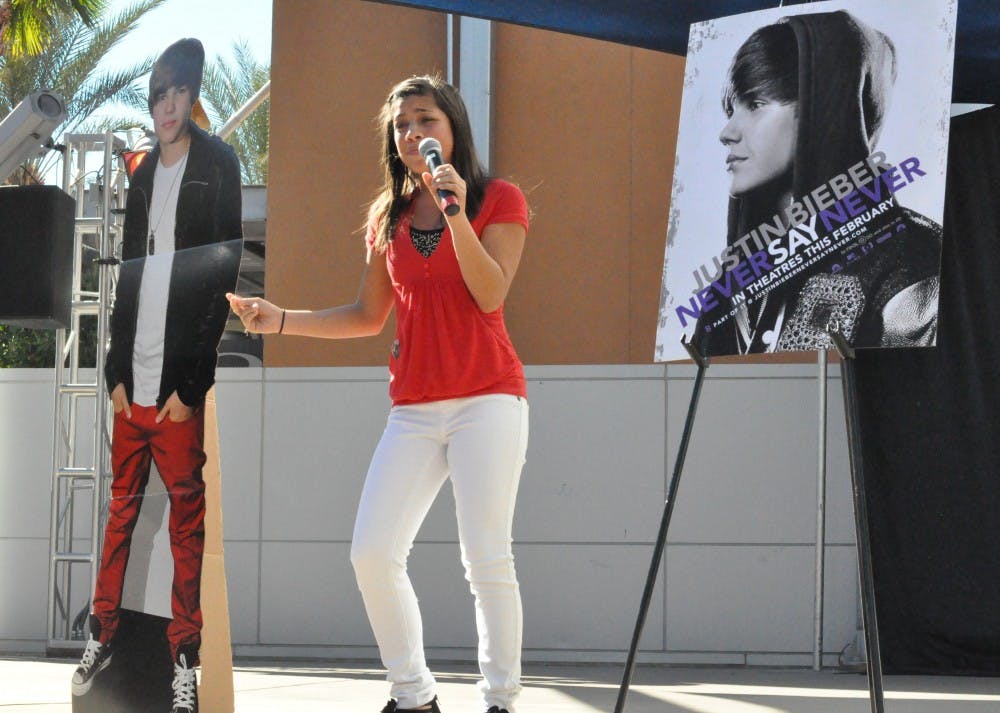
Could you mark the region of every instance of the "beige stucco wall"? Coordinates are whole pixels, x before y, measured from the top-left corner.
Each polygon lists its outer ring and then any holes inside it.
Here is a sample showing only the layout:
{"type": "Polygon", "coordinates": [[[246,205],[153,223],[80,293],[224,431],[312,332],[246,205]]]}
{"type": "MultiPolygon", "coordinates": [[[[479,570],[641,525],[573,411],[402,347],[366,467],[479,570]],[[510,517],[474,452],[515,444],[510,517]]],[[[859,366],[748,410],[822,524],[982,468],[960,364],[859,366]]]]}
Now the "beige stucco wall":
{"type": "MultiPolygon", "coordinates": [[[[508,325],[523,361],[530,364],[648,363],[652,356],[684,58],[540,30],[496,24],[495,47],[493,172],[518,182],[527,195],[534,216],[523,260],[506,306],[508,325]]],[[[365,205],[378,185],[377,150],[373,120],[391,84],[411,74],[446,71],[446,15],[357,0],[275,0],[266,294],[285,307],[322,307],[355,299],[365,255],[359,229],[365,205]]],[[[391,324],[380,337],[338,343],[287,337],[266,340],[265,363],[269,366],[384,365],[391,336],[391,324]]]]}

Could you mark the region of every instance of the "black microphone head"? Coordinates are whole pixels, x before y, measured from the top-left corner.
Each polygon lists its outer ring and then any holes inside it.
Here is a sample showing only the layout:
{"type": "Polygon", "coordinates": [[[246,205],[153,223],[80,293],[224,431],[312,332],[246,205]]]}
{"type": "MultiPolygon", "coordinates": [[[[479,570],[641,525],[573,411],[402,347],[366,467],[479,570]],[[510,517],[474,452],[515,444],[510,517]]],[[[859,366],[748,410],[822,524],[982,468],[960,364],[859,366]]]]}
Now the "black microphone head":
{"type": "Polygon", "coordinates": [[[431,153],[437,153],[440,158],[442,151],[441,143],[436,139],[432,137],[426,137],[419,142],[418,150],[422,157],[426,160],[431,153]]]}

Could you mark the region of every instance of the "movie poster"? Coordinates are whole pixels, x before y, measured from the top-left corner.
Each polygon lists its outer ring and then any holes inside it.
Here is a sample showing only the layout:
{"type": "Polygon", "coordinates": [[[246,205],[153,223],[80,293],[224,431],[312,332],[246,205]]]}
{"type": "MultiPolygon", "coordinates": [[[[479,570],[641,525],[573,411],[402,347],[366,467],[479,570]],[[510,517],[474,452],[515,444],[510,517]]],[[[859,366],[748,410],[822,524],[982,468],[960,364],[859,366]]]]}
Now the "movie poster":
{"type": "Polygon", "coordinates": [[[694,24],[690,29],[654,361],[688,359],[682,338],[708,357],[832,348],[829,332],[838,332],[855,348],[933,346],[935,342],[957,0],[833,0],[760,11],[694,24]]]}

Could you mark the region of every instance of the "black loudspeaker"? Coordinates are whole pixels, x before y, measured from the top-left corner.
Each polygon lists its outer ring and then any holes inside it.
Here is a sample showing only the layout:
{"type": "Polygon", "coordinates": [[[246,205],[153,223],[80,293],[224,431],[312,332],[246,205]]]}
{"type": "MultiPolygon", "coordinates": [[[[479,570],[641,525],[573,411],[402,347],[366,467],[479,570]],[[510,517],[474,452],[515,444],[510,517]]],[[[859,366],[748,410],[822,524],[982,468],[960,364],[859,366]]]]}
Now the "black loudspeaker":
{"type": "Polygon", "coordinates": [[[71,312],[75,200],[56,186],[34,186],[0,187],[0,324],[42,329],[69,328],[71,312]]]}

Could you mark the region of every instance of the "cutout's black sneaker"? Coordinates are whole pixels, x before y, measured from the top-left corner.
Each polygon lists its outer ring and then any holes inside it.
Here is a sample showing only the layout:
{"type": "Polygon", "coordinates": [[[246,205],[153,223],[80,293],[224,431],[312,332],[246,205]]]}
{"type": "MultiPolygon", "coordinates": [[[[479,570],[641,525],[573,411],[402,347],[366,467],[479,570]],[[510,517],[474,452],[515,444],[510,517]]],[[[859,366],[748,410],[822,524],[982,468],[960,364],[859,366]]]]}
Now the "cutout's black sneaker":
{"type": "Polygon", "coordinates": [[[509,713],[506,709],[500,708],[497,706],[491,706],[487,711],[487,713],[509,713]]]}
{"type": "Polygon", "coordinates": [[[97,675],[110,664],[112,655],[112,647],[110,642],[102,644],[91,636],[87,643],[82,659],[72,678],[72,696],[84,696],[90,689],[97,675]]]}
{"type": "Polygon", "coordinates": [[[194,667],[188,665],[188,654],[179,652],[177,661],[174,665],[174,676],[172,684],[173,694],[173,702],[172,713],[198,713],[196,672],[194,667]]]}

